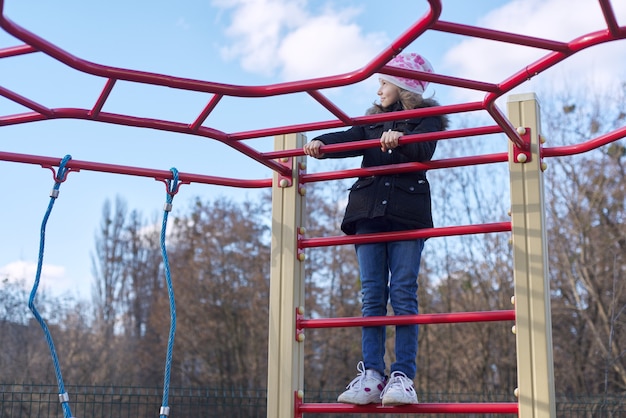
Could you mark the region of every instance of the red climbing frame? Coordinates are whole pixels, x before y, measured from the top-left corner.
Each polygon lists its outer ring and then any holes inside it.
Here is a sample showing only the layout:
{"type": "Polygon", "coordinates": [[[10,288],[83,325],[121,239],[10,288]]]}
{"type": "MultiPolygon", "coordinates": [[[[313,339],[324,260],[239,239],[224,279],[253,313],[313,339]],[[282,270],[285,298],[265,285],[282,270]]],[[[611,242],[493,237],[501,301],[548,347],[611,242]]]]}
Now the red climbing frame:
{"type": "MultiPolygon", "coordinates": [[[[292,133],[344,127],[363,122],[390,119],[389,115],[350,117],[323,94],[321,90],[358,83],[377,73],[417,78],[440,84],[486,92],[483,101],[407,111],[393,118],[458,113],[482,110],[489,112],[496,126],[462,129],[435,134],[438,139],[442,139],[501,132],[517,145],[523,148],[523,142],[502,111],[496,106],[496,100],[527,80],[586,48],[626,37],[626,28],[619,26],[609,0],[598,0],[598,6],[602,11],[607,29],[585,34],[569,42],[561,42],[438,20],[442,9],[442,0],[428,0],[431,9],[384,49],[365,66],[348,73],[319,78],[261,86],[241,86],[179,77],[108,66],[87,61],[69,53],[13,22],[4,13],[4,0],[0,0],[0,28],[25,44],[0,49],[0,60],[24,54],[43,53],[80,72],[103,78],[104,85],[99,97],[91,108],[50,108],[1,86],[0,95],[31,110],[27,113],[0,115],[0,126],[63,118],[88,120],[144,128],[149,128],[209,138],[222,142],[254,160],[285,176],[291,175],[288,168],[275,160],[279,157],[301,155],[301,151],[261,152],[245,144],[242,140],[292,133]],[[489,83],[432,73],[421,73],[384,66],[388,61],[427,31],[438,31],[548,50],[546,55],[498,83],[489,83]],[[204,125],[205,120],[218,105],[224,96],[241,97],[265,97],[291,94],[305,92],[334,115],[335,119],[249,131],[227,133],[204,125]],[[207,103],[194,120],[178,121],[146,118],[103,112],[103,107],[118,80],[206,93],[207,103]]],[[[170,175],[163,171],[101,164],[72,160],[67,166],[75,170],[84,169],[161,178],[170,175]]],[[[267,187],[271,181],[249,181],[180,173],[180,181],[242,187],[267,187]]],[[[0,152],[0,160],[49,165],[59,163],[55,159],[0,152]]],[[[601,139],[577,146],[576,152],[583,152],[625,135],[623,128],[601,139]]],[[[463,159],[436,161],[426,164],[429,168],[437,168],[487,162],[470,159],[463,159]]],[[[569,149],[547,149],[545,156],[569,154],[569,149]]],[[[403,140],[427,140],[427,135],[417,135],[403,140]]],[[[314,181],[312,175],[307,181],[314,181]]]]}
{"type": "MultiPolygon", "coordinates": [[[[349,126],[354,124],[411,117],[481,111],[486,111],[493,120],[493,125],[402,137],[402,142],[438,140],[490,134],[504,133],[521,152],[528,145],[496,104],[496,100],[531,78],[586,48],[626,38],[626,27],[618,25],[610,0],[597,0],[598,5],[604,17],[606,27],[596,32],[584,33],[569,42],[561,42],[439,20],[444,0],[428,0],[429,10],[365,66],[348,73],[319,78],[261,86],[232,85],[113,67],[87,61],[69,53],[13,22],[4,13],[4,1],[0,0],[0,27],[24,44],[0,49],[0,60],[26,54],[44,54],[80,72],[102,78],[104,85],[98,98],[91,108],[51,108],[23,96],[0,85],[0,95],[31,110],[20,114],[0,115],[0,126],[13,125],[61,118],[80,119],[143,128],[149,128],[214,139],[227,145],[253,160],[271,169],[285,179],[293,179],[290,165],[282,163],[279,159],[304,155],[299,148],[262,153],[248,145],[242,140],[349,126]],[[503,80],[491,83],[453,77],[435,73],[420,73],[385,66],[392,57],[409,46],[426,31],[436,31],[546,50],[546,54],[503,80]],[[480,101],[377,115],[351,117],[322,93],[325,89],[350,85],[364,80],[377,73],[421,79],[439,84],[485,92],[484,100],[480,101]],[[226,133],[204,124],[225,96],[247,98],[285,95],[305,92],[336,118],[257,130],[226,133]],[[103,112],[104,107],[118,80],[190,91],[206,93],[206,104],[194,120],[180,121],[153,119],[103,112]]],[[[374,174],[472,165],[509,161],[506,153],[438,160],[425,163],[400,164],[390,168],[352,169],[329,173],[301,174],[299,181],[304,183],[374,174]]],[[[426,237],[510,231],[511,222],[471,226],[460,226],[373,236],[312,238],[299,240],[299,249],[383,239],[396,239],[400,236],[426,237]]],[[[403,408],[402,412],[445,413],[517,413],[517,404],[421,404],[403,408]]],[[[514,320],[514,310],[478,313],[420,315],[418,320],[411,318],[368,319],[374,323],[392,324],[396,321],[412,320],[427,323],[514,320]]],[[[170,171],[114,165],[104,163],[70,160],[66,166],[73,171],[86,170],[150,177],[162,180],[172,178],[170,171]]],[[[563,156],[586,152],[626,136],[626,126],[612,132],[576,145],[543,149],[543,157],[563,156]]],[[[271,187],[272,179],[243,180],[179,172],[179,180],[184,183],[201,183],[237,187],[271,187]]],[[[296,416],[307,412],[382,413],[390,411],[379,406],[358,407],[332,404],[304,404],[296,394],[296,416]]],[[[307,320],[298,316],[298,332],[305,328],[344,326],[362,326],[365,320],[361,318],[307,320]]],[[[60,158],[0,152],[0,160],[40,165],[51,168],[60,164],[60,158]]],[[[326,146],[323,151],[328,152],[371,146],[371,140],[357,143],[326,146]]]]}

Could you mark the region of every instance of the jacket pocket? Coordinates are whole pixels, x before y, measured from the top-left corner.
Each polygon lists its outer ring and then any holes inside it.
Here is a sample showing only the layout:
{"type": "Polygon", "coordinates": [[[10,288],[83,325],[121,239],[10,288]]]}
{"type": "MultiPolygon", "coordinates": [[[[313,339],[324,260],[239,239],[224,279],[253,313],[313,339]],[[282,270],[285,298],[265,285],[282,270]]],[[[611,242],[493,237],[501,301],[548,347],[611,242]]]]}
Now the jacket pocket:
{"type": "Polygon", "coordinates": [[[407,180],[404,179],[396,182],[393,193],[390,210],[394,215],[422,223],[427,222],[431,215],[430,189],[429,184],[426,180],[417,180],[413,179],[407,180]]]}
{"type": "Polygon", "coordinates": [[[370,203],[373,199],[375,178],[373,176],[359,179],[349,188],[349,194],[348,203],[346,209],[346,216],[349,216],[357,214],[361,214],[368,211],[370,203]]]}
{"type": "Polygon", "coordinates": [[[360,178],[347,190],[352,191],[354,191],[366,188],[370,186],[374,183],[375,179],[373,175],[368,177],[360,178]]]}

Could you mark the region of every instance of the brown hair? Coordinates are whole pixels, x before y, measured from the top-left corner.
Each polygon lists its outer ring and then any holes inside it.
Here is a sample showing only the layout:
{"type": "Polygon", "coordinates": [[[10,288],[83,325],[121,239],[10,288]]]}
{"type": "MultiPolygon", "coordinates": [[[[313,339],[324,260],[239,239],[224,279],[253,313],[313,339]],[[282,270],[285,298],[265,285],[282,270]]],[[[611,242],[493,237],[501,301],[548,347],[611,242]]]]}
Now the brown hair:
{"type": "MultiPolygon", "coordinates": [[[[401,88],[396,86],[399,91],[399,100],[404,110],[409,110],[421,107],[424,107],[424,100],[421,94],[418,94],[401,88]]],[[[372,114],[383,113],[387,111],[383,106],[378,103],[373,103],[373,105],[369,110],[368,108],[367,114],[372,114]]]]}
{"type": "MultiPolygon", "coordinates": [[[[438,106],[440,105],[434,98],[426,98],[425,100],[421,94],[414,93],[399,87],[399,102],[401,103],[403,110],[408,110],[427,107],[438,106]]],[[[379,103],[375,103],[366,111],[366,115],[369,115],[383,113],[390,110],[387,108],[383,108],[379,103]]],[[[447,115],[440,115],[439,117],[442,125],[442,129],[447,129],[449,122],[447,115]]]]}

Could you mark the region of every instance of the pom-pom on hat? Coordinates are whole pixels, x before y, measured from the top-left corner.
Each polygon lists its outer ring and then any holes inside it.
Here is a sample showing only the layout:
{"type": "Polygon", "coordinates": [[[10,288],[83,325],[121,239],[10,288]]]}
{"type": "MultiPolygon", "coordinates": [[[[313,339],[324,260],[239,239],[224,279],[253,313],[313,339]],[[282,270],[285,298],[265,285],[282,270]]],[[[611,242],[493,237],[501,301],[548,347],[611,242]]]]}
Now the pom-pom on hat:
{"type": "MultiPolygon", "coordinates": [[[[394,57],[387,65],[393,67],[425,72],[431,73],[435,71],[432,66],[425,58],[418,54],[414,53],[410,53],[406,54],[400,54],[394,57]]],[[[426,81],[393,76],[385,74],[379,74],[379,78],[389,82],[403,89],[419,94],[423,94],[429,83],[426,81]]]]}

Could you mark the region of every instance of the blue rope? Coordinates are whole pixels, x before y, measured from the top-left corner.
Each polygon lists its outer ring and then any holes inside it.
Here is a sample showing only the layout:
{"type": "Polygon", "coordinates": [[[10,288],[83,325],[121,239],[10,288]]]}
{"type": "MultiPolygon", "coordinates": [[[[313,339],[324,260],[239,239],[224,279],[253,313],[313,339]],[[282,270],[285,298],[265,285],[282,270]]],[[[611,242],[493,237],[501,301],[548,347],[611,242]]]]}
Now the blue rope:
{"type": "Polygon", "coordinates": [[[66,167],[67,162],[71,159],[71,155],[66,155],[62,160],[59,166],[59,169],[55,177],[55,183],[52,191],[50,195],[51,198],[41,226],[39,254],[35,280],[30,295],[28,305],[33,314],[43,330],[48,345],[50,350],[58,385],[59,397],[63,410],[64,418],[71,418],[72,416],[69,404],[69,398],[65,390],[63,379],[59,362],[52,337],[48,327],[35,306],[35,298],[39,286],[43,262],[46,225],[55,201],[58,196],[60,185],[65,179],[69,171],[66,167]]]}
{"type": "Polygon", "coordinates": [[[160,411],[160,418],[168,417],[169,413],[169,408],[168,403],[172,356],[176,327],[176,310],[175,299],[165,241],[166,235],[166,229],[168,214],[171,210],[173,198],[177,192],[179,187],[178,172],[176,168],[169,169],[173,175],[173,179],[167,179],[167,192],[166,203],[164,208],[164,212],[160,239],[162,255],[164,265],[170,305],[170,327],[165,367],[164,384],[162,403],[160,411]]]}

